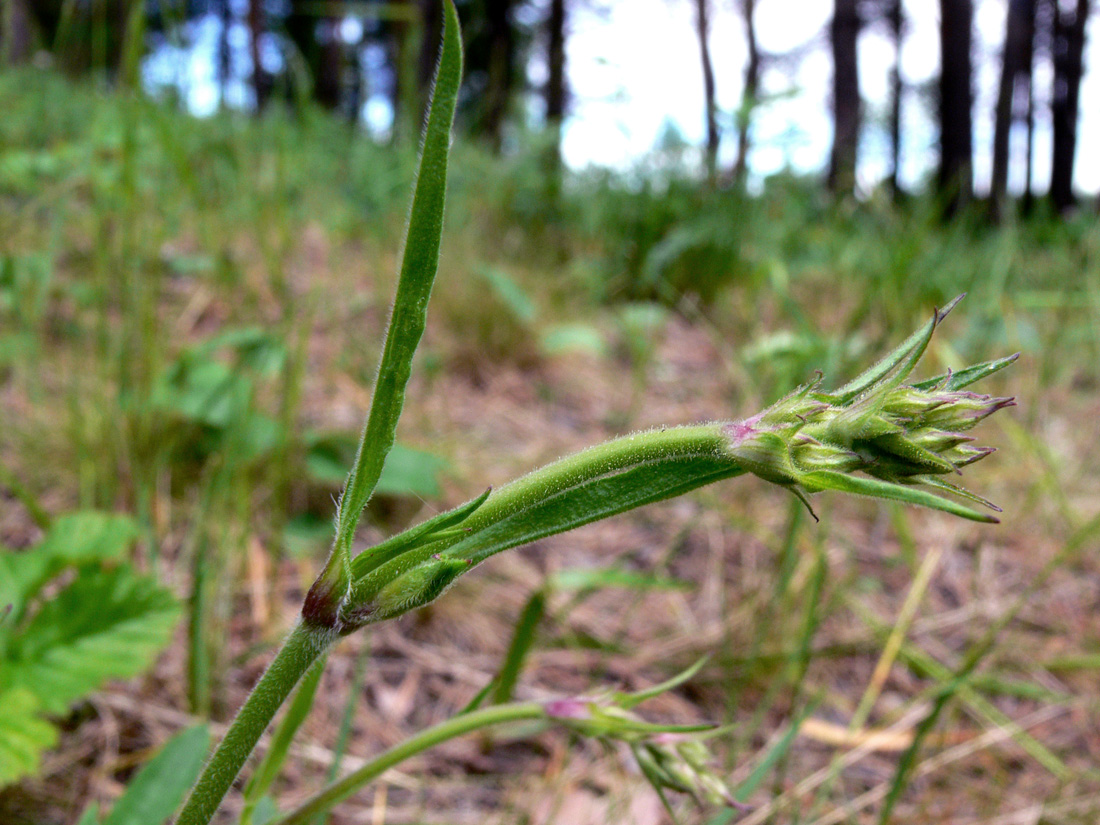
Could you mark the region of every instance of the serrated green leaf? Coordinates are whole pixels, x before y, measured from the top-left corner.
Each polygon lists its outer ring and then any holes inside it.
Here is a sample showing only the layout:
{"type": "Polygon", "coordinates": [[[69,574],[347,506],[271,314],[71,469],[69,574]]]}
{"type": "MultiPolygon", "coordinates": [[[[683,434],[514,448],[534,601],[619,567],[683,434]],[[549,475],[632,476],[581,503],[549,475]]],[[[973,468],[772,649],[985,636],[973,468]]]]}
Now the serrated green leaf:
{"type": "Polygon", "coordinates": [[[10,638],[4,670],[0,673],[0,690],[19,686],[34,691],[46,713],[63,713],[73,701],[100,687],[107,679],[132,677],[146,668],[157,651],[166,644],[179,616],[179,608],[171,593],[123,565],[115,569],[85,570],[54,598],[44,604],[32,618],[10,638]]]}
{"type": "Polygon", "coordinates": [[[73,564],[78,564],[90,561],[114,561],[122,557],[138,535],[137,527],[131,518],[122,514],[86,511],[63,515],[57,519],[35,552],[73,564]]]}
{"type": "Polygon", "coordinates": [[[0,554],[0,609],[11,603],[13,624],[20,617],[26,604],[48,580],[68,566],[100,561],[113,561],[122,558],[137,536],[137,528],[131,518],[120,514],[87,511],[68,514],[58,518],[40,543],[27,551],[17,552],[5,550],[0,554]]]}
{"type": "Polygon", "coordinates": [[[22,687],[0,691],[0,764],[0,788],[38,771],[42,751],[55,746],[59,734],[54,726],[38,716],[40,704],[33,692],[22,687]]]}
{"type": "Polygon", "coordinates": [[[108,816],[103,820],[102,825],[164,825],[182,799],[184,794],[197,777],[206,757],[209,744],[209,730],[202,724],[182,731],[166,743],[159,753],[140,770],[129,784],[124,794],[117,800],[108,816]]]}

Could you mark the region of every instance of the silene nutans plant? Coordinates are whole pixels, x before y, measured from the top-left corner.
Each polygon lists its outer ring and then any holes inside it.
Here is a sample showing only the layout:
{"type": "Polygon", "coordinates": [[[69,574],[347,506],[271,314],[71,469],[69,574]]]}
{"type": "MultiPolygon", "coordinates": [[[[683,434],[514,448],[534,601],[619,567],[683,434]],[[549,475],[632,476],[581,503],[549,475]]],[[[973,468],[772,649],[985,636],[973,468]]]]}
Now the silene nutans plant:
{"type": "MultiPolygon", "coordinates": [[[[399,279],[371,405],[355,459],[337,508],[331,554],[305,599],[300,618],[213,753],[177,818],[178,825],[208,824],[265,729],[297,684],[314,689],[326,653],[337,640],[367,625],[394,618],[434,601],[461,576],[496,553],[746,473],[785,488],[810,508],[813,494],[833,490],[934,508],[969,520],[996,522],[994,505],[956,483],[962,469],[992,453],[969,434],[984,418],[1015,402],[970,392],[967,388],[1013,362],[1015,355],[914,383],[909,377],[956,298],[874,366],[837,390],[825,391],[820,379],[797,389],[763,411],[742,419],[654,429],[627,435],[561,459],[360,552],[352,552],[357,525],[392,446],[439,259],[450,138],[462,67],[459,23],[453,3],[446,2],[443,40],[422,146],[399,279]]],[[[650,724],[631,713],[636,704],[689,678],[693,669],[645,693],[490,706],[466,712],[414,736],[313,796],[296,810],[273,820],[281,825],[309,822],[394,764],[454,736],[503,722],[538,719],[632,748],[640,769],[659,791],[675,790],[712,803],[737,805],[724,781],[708,767],[707,739],[715,730],[650,724]]],[[[246,792],[270,785],[272,769],[266,758],[246,792]]]]}

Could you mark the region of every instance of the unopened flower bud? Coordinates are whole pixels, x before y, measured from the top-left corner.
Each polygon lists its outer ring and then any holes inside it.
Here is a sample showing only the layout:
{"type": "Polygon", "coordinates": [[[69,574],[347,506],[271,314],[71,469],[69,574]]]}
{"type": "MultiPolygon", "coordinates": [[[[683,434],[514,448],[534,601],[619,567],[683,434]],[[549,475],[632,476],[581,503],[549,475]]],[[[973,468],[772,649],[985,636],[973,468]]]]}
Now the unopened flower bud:
{"type": "Polygon", "coordinates": [[[1015,398],[1002,398],[962,391],[947,394],[952,397],[948,402],[928,412],[922,419],[923,425],[946,430],[965,430],[973,427],[985,418],[1001,409],[1015,405],[1015,398]]]}
{"type": "Polygon", "coordinates": [[[398,576],[386,585],[372,598],[346,611],[345,620],[345,630],[351,630],[370,622],[380,621],[398,616],[404,613],[427,604],[439,597],[460,575],[468,570],[470,565],[466,559],[445,557],[434,557],[398,576]]]}

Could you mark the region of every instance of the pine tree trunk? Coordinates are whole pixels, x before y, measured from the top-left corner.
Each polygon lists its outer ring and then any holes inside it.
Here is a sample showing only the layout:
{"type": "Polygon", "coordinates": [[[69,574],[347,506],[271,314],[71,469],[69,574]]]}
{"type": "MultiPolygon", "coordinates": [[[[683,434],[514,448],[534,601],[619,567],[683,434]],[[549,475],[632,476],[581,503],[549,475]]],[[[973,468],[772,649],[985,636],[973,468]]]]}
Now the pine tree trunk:
{"type": "Polygon", "coordinates": [[[738,135],[738,147],[736,164],[734,170],[734,181],[742,185],[747,174],[747,159],[750,147],[749,133],[752,111],[756,104],[759,90],[760,56],[754,23],[756,0],[742,0],[742,11],[745,28],[748,56],[744,77],[743,98],[737,121],[738,135]]]}
{"type": "Polygon", "coordinates": [[[891,149],[891,165],[890,188],[893,198],[897,201],[902,193],[899,179],[901,164],[901,105],[903,93],[903,84],[901,70],[901,57],[904,34],[904,14],[902,0],[892,0],[888,14],[888,22],[895,49],[895,58],[891,73],[890,127],[891,149]]]}
{"type": "Polygon", "coordinates": [[[834,66],[833,91],[834,135],[828,178],[828,185],[831,191],[840,194],[850,193],[854,190],[861,112],[861,103],[858,74],[857,47],[860,24],[857,0],[836,0],[831,28],[831,41],[834,66]]]}
{"type": "Polygon", "coordinates": [[[546,118],[548,125],[560,124],[565,113],[567,94],[565,66],[565,39],[566,17],[565,0],[551,0],[547,22],[548,36],[548,78],[545,92],[546,118]]]}
{"type": "Polygon", "coordinates": [[[1034,0],[1010,0],[1007,18],[1002,60],[1002,67],[995,116],[995,127],[990,197],[995,219],[1000,219],[1007,191],[1007,184],[1010,159],[1010,135],[1013,123],[1018,120],[1020,93],[1026,87],[1030,95],[1030,60],[1035,4],[1034,0]]]}
{"type": "Polygon", "coordinates": [[[719,136],[717,121],[716,92],[714,71],[709,46],[708,0],[696,0],[696,27],[703,73],[704,88],[706,135],[705,160],[707,179],[713,181],[716,171],[719,136]]]}
{"type": "Polygon", "coordinates": [[[1083,67],[1083,51],[1089,7],[1088,0],[1077,0],[1074,11],[1064,11],[1055,3],[1053,48],[1054,82],[1052,106],[1053,145],[1050,196],[1055,208],[1061,213],[1069,209],[1075,204],[1072,182],[1076,146],[1079,93],[1083,67]]]}
{"type": "Polygon", "coordinates": [[[941,134],[941,154],[938,175],[938,191],[943,200],[945,217],[949,217],[970,200],[972,193],[972,70],[971,57],[973,10],[971,0],[940,0],[941,12],[940,40],[941,46],[941,64],[939,114],[941,134]]]}
{"type": "Polygon", "coordinates": [[[488,80],[485,95],[484,117],[482,123],[483,129],[494,152],[498,152],[502,149],[504,126],[510,103],[515,70],[515,40],[510,19],[510,13],[514,0],[487,0],[486,5],[486,23],[488,30],[488,80]]]}

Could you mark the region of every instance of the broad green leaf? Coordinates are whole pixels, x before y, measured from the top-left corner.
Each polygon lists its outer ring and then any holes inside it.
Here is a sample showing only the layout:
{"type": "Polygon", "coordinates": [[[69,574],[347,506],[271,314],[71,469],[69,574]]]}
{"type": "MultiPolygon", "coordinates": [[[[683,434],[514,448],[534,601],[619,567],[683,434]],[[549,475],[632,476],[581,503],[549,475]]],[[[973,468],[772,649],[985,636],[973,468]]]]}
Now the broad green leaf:
{"type": "Polygon", "coordinates": [[[515,317],[519,321],[529,324],[534,321],[538,313],[535,303],[515,280],[502,269],[486,265],[477,271],[487,281],[496,296],[515,317]]]}
{"type": "Polygon", "coordinates": [[[182,731],[166,743],[159,753],[144,766],[130,782],[125,792],[115,803],[109,815],[103,820],[102,825],[163,825],[171,815],[187,790],[195,780],[206,758],[210,738],[208,730],[203,724],[182,731]]]}
{"type": "Polygon", "coordinates": [[[72,564],[78,564],[90,561],[111,561],[121,559],[138,535],[136,526],[131,518],[122,514],[88,511],[64,515],[58,518],[37,548],[36,552],[72,564]]]}
{"type": "Polygon", "coordinates": [[[99,811],[98,803],[93,802],[86,808],[77,823],[77,825],[98,825],[99,821],[98,817],[99,811]]]}
{"type": "Polygon", "coordinates": [[[540,350],[547,355],[556,355],[569,352],[577,352],[594,355],[601,355],[607,350],[603,337],[597,328],[587,324],[576,323],[574,324],[561,324],[550,327],[540,336],[540,350]]]}
{"type": "Polygon", "coordinates": [[[438,477],[440,472],[449,466],[447,460],[428,452],[395,444],[387,455],[382,472],[375,489],[377,494],[398,495],[414,495],[426,498],[436,498],[441,495],[438,477]]]}
{"type": "Polygon", "coordinates": [[[54,726],[38,716],[40,705],[33,692],[23,687],[0,691],[0,788],[38,771],[42,751],[54,746],[57,742],[58,734],[54,726]]]}
{"type": "MultiPolygon", "coordinates": [[[[415,495],[427,498],[437,498],[441,492],[438,480],[439,473],[448,466],[447,460],[434,454],[395,443],[386,458],[374,492],[389,495],[415,495]]],[[[307,472],[317,482],[336,485],[344,482],[355,459],[356,442],[344,433],[314,434],[307,438],[309,445],[305,461],[307,472]]]]}
{"type": "Polygon", "coordinates": [[[357,453],[337,513],[337,535],[334,550],[339,562],[346,564],[356,525],[363,509],[378,483],[386,457],[393,445],[414,355],[425,327],[428,303],[437,270],[443,222],[449,148],[453,121],[462,71],[462,45],[458,18],[452,2],[444,4],[444,26],[443,43],[421,150],[421,157],[395,299],[384,346],[371,407],[357,453]]]}
{"type": "Polygon", "coordinates": [[[0,676],[0,690],[21,686],[34,692],[46,713],[64,713],[71,702],[99,688],[108,679],[132,677],[146,668],[158,650],[166,644],[179,617],[179,608],[171,593],[123,565],[113,569],[86,570],[43,606],[10,638],[6,660],[0,676]]]}

